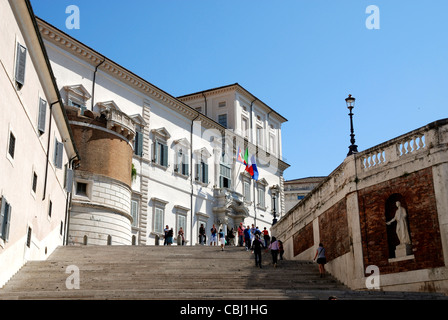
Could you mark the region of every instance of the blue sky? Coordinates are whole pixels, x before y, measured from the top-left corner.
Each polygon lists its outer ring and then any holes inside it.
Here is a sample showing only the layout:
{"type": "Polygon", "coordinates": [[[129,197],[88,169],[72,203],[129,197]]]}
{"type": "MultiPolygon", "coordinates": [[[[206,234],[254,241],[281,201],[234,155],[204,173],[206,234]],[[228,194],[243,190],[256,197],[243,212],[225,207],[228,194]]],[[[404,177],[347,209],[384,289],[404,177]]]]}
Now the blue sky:
{"type": "Polygon", "coordinates": [[[237,82],[289,120],[282,129],[284,159],[292,166],[285,171],[285,179],[328,175],[345,159],[349,144],[349,118],[344,99],[351,93],[356,99],[354,122],[356,143],[361,151],[439,119],[448,117],[448,39],[448,1],[444,0],[368,0],[284,0],[280,1],[266,0],[127,0],[31,0],[35,14],[174,96],[181,95],[237,82]],[[68,5],[77,5],[80,11],[80,29],[67,29],[65,23],[68,16],[65,12],[68,5]],[[365,11],[370,4],[379,7],[379,29],[366,29],[366,19],[371,15],[365,11]]]}

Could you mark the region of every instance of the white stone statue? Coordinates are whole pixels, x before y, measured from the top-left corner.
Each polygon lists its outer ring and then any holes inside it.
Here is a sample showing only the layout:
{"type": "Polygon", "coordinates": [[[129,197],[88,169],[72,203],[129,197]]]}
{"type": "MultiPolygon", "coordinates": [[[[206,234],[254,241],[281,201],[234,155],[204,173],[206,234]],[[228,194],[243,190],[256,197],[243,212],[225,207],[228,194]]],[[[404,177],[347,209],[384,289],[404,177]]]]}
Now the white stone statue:
{"type": "Polygon", "coordinates": [[[395,221],[397,222],[396,228],[396,232],[400,242],[400,245],[404,245],[406,244],[410,245],[411,243],[410,237],[408,232],[408,228],[407,224],[406,219],[407,214],[405,209],[401,206],[401,204],[398,200],[396,203],[397,208],[398,208],[393,219],[385,223],[388,225],[395,221]]]}

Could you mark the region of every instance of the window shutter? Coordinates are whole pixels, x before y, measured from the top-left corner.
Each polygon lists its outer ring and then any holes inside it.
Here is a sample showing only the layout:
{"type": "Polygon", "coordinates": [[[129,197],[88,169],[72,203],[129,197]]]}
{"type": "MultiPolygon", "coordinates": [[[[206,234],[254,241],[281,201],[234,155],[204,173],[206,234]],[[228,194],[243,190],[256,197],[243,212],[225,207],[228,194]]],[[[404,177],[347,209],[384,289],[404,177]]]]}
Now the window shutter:
{"type": "Polygon", "coordinates": [[[40,98],[39,108],[38,125],[38,129],[41,134],[43,134],[45,131],[46,119],[46,109],[47,103],[45,100],[41,99],[40,98]]]}
{"type": "Polygon", "coordinates": [[[162,233],[163,231],[163,209],[157,208],[155,208],[155,212],[154,231],[157,232],[162,233]]]}
{"type": "Polygon", "coordinates": [[[197,181],[201,181],[202,174],[201,169],[201,164],[197,164],[195,165],[196,169],[196,173],[195,180],[197,181]]]}
{"type": "Polygon", "coordinates": [[[15,77],[15,81],[19,84],[19,88],[20,88],[24,85],[26,61],[27,49],[19,43],[18,42],[17,47],[16,66],[15,77]]]}
{"type": "Polygon", "coordinates": [[[202,182],[208,184],[208,164],[203,163],[203,167],[202,182]]]}
{"type": "Polygon", "coordinates": [[[9,237],[10,222],[11,214],[11,210],[12,210],[10,205],[8,203],[6,207],[6,212],[7,216],[6,219],[6,225],[4,227],[5,232],[4,236],[4,240],[7,241],[8,241],[9,237]]]}
{"type": "Polygon", "coordinates": [[[162,145],[162,166],[167,167],[168,165],[168,146],[166,145],[162,145]]]}
{"type": "Polygon", "coordinates": [[[11,207],[4,197],[3,197],[1,202],[0,213],[0,237],[6,241],[8,240],[9,236],[10,217],[11,215],[11,207]]]}
{"type": "Polygon", "coordinates": [[[132,226],[137,226],[138,210],[138,202],[134,200],[131,200],[131,215],[133,219],[132,226]]]}
{"type": "Polygon", "coordinates": [[[182,174],[188,176],[189,174],[189,167],[188,163],[182,163],[182,174]]]}
{"type": "Polygon", "coordinates": [[[68,167],[66,171],[65,182],[65,188],[68,193],[72,193],[73,185],[73,180],[74,172],[72,169],[68,169],[68,167]]]}
{"type": "Polygon", "coordinates": [[[139,156],[142,156],[143,144],[142,133],[138,131],[136,131],[134,147],[134,153],[139,156]]]}
{"type": "Polygon", "coordinates": [[[1,199],[0,205],[1,203],[0,210],[0,238],[4,238],[4,229],[3,227],[5,223],[4,221],[5,219],[6,200],[3,196],[1,199]]]}
{"type": "Polygon", "coordinates": [[[58,141],[57,138],[55,144],[54,162],[55,166],[59,169],[63,168],[62,167],[63,155],[63,143],[58,141]]]}

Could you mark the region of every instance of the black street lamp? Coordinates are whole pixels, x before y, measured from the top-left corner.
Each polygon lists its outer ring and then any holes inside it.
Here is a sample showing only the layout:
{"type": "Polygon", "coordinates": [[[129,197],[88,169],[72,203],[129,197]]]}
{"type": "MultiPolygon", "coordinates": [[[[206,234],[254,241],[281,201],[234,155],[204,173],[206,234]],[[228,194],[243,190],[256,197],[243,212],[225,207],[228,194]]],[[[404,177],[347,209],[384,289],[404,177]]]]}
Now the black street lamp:
{"type": "Polygon", "coordinates": [[[279,196],[279,186],[277,185],[275,185],[270,188],[271,189],[272,199],[272,210],[273,218],[272,225],[274,225],[278,222],[277,215],[277,196],[279,196]]]}
{"type": "Polygon", "coordinates": [[[347,155],[348,156],[352,155],[353,154],[358,153],[357,146],[356,144],[355,146],[355,136],[353,126],[353,115],[352,110],[354,107],[355,103],[355,99],[350,93],[348,97],[348,98],[345,99],[348,110],[349,108],[350,114],[349,112],[350,120],[350,130],[351,134],[350,135],[351,139],[350,140],[351,144],[349,147],[349,151],[347,155]]]}

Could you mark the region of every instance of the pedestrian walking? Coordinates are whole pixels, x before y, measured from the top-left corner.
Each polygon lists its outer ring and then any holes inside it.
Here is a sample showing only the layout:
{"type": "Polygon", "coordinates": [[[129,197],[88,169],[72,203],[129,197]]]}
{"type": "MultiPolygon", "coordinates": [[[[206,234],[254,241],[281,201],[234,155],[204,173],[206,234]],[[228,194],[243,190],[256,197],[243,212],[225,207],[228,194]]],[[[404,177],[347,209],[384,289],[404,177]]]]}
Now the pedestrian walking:
{"type": "Polygon", "coordinates": [[[262,248],[266,248],[265,247],[263,243],[260,239],[260,236],[257,234],[252,244],[252,249],[254,253],[255,260],[255,264],[256,268],[258,265],[261,269],[262,267],[262,248]]]}
{"type": "Polygon", "coordinates": [[[226,242],[225,238],[225,234],[221,228],[219,231],[219,242],[220,240],[221,251],[224,251],[225,242],[226,242]]]}
{"type": "Polygon", "coordinates": [[[265,226],[264,229],[262,232],[264,240],[265,244],[264,242],[265,247],[268,247],[270,243],[270,238],[268,230],[267,230],[265,226]]]}
{"type": "Polygon", "coordinates": [[[271,250],[271,253],[273,261],[274,268],[275,268],[277,267],[277,263],[279,250],[279,246],[278,242],[275,237],[272,237],[272,241],[268,248],[269,249],[271,250]]]}
{"type": "Polygon", "coordinates": [[[251,236],[250,227],[248,224],[247,228],[244,229],[244,237],[246,249],[247,252],[251,247],[251,236]]]}
{"type": "Polygon", "coordinates": [[[326,260],[325,249],[322,243],[319,243],[319,247],[317,249],[314,259],[315,261],[317,257],[317,261],[316,262],[318,263],[319,267],[320,276],[321,278],[325,276],[325,270],[324,265],[326,264],[326,260]]]}
{"type": "Polygon", "coordinates": [[[214,224],[213,225],[211,229],[211,236],[210,245],[216,246],[217,244],[217,230],[214,224]]]}

